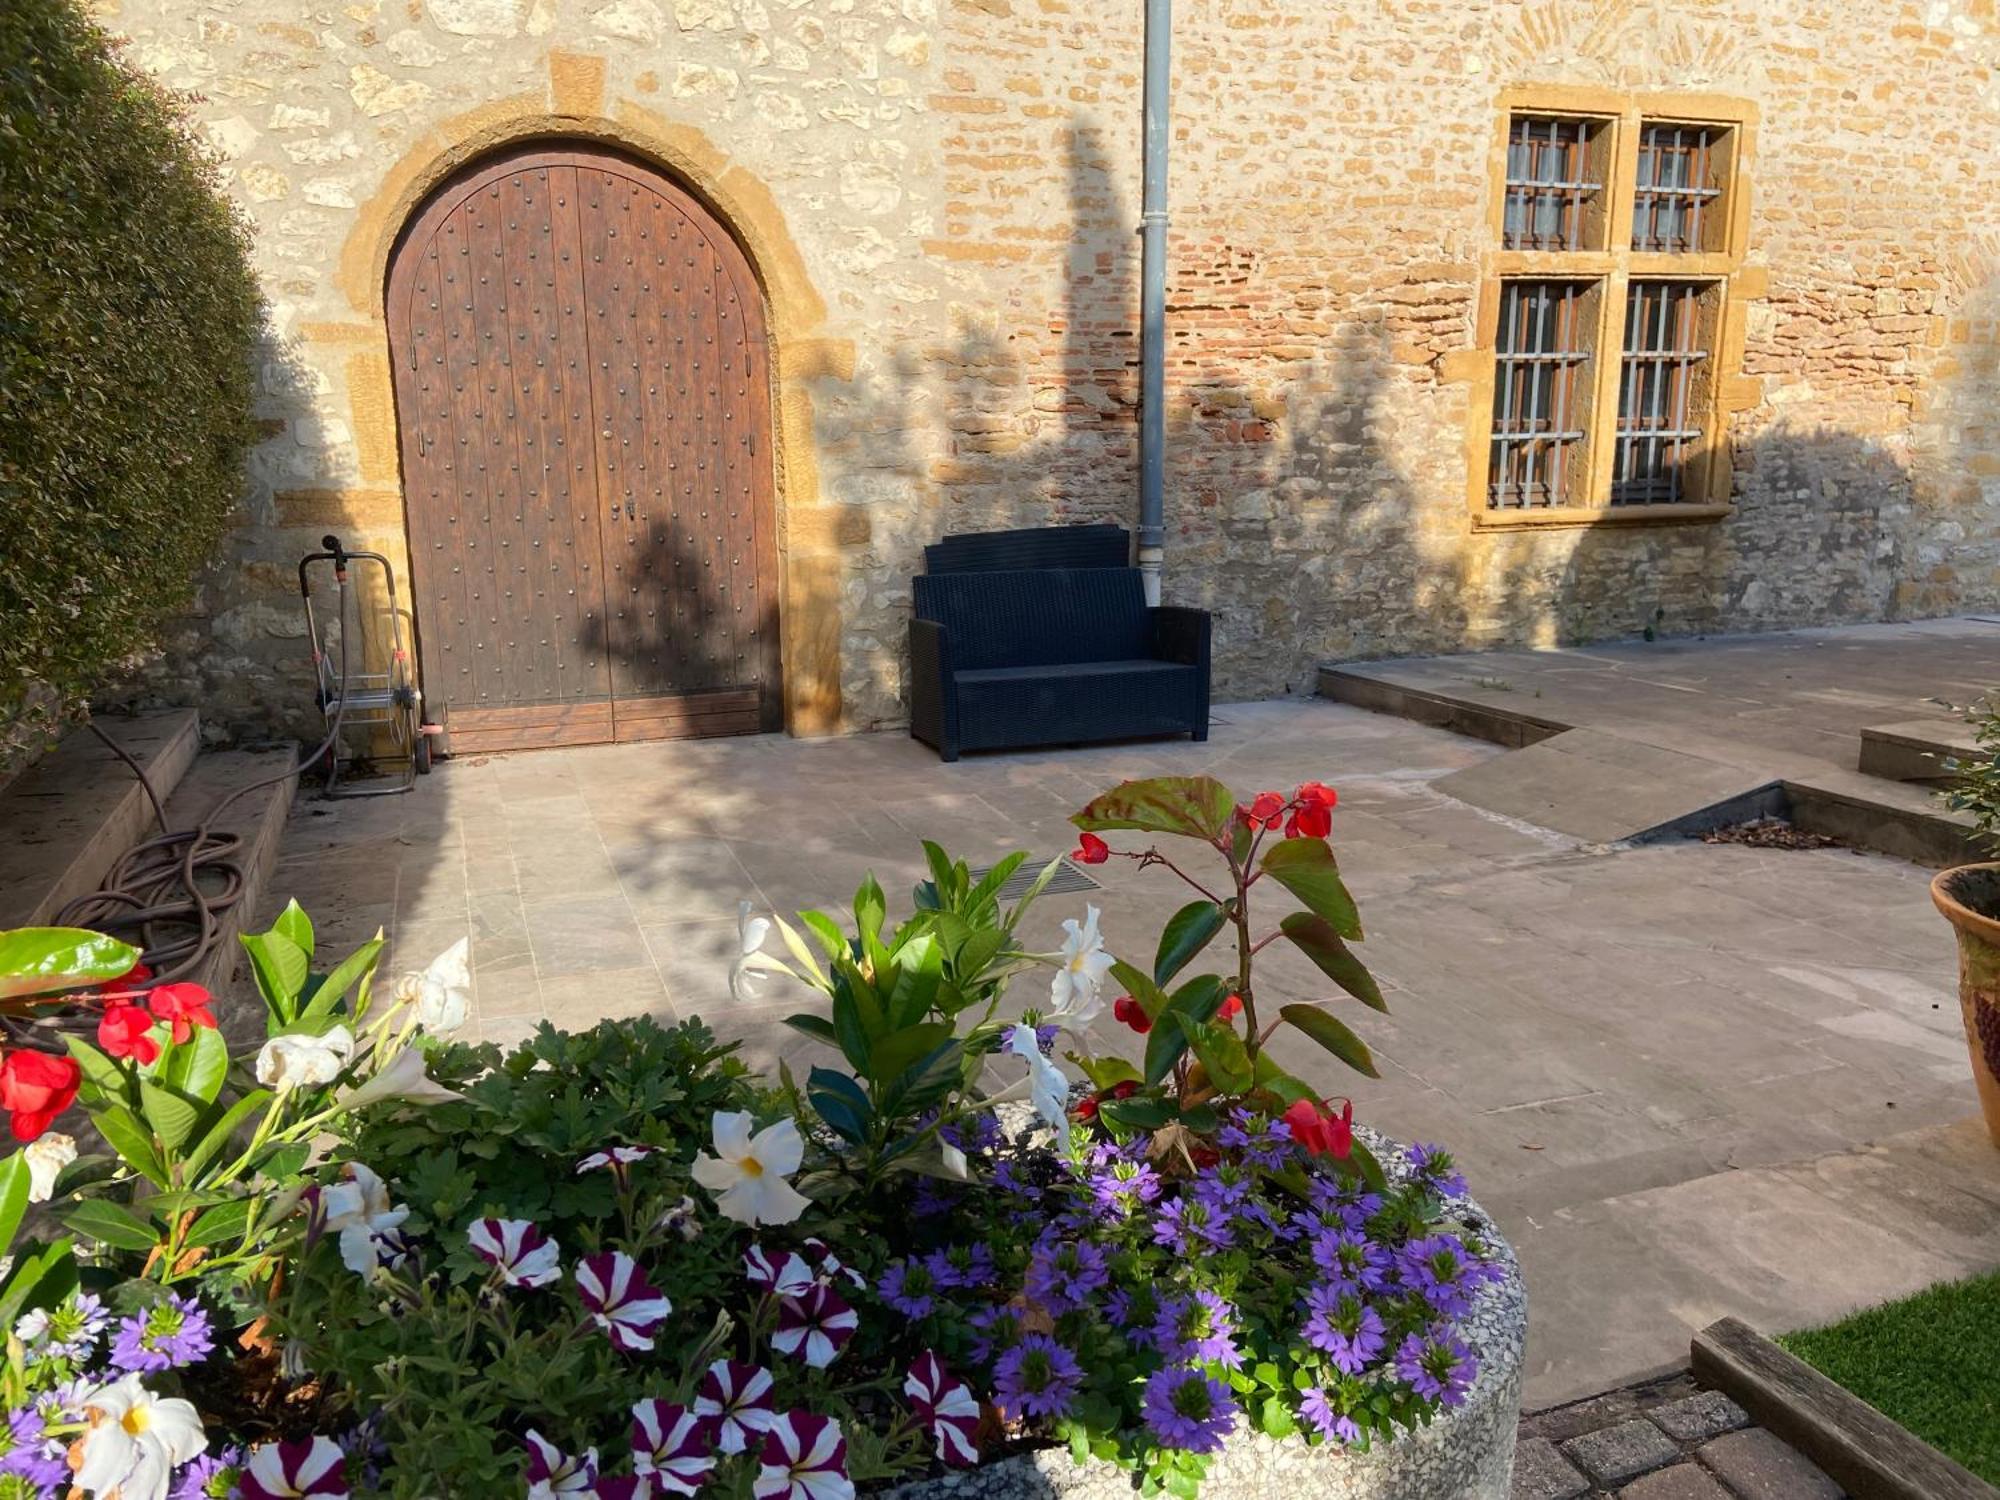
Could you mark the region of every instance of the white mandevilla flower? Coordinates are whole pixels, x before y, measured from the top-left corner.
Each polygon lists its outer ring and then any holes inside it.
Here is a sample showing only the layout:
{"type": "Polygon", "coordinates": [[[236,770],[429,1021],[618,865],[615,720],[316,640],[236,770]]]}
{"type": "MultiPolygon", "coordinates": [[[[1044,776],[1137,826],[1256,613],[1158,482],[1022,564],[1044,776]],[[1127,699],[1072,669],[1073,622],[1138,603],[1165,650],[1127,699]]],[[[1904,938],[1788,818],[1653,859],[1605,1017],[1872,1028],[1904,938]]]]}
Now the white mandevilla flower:
{"type": "Polygon", "coordinates": [[[469,938],[461,938],[420,972],[405,973],[396,983],[394,998],[414,1005],[420,1022],[424,1029],[435,1034],[453,1032],[460,1028],[468,1018],[471,996],[471,977],[469,961],[469,938]]]}
{"type": "Polygon", "coordinates": [[[28,1201],[32,1203],[46,1202],[52,1197],[55,1184],[63,1169],[75,1160],[78,1154],[76,1143],[69,1135],[51,1132],[43,1135],[24,1148],[23,1154],[30,1177],[28,1201]]]}
{"type": "Polygon", "coordinates": [[[1067,1152],[1070,1142],[1070,1124],[1067,1111],[1068,1081],[1062,1073],[1040,1050],[1033,1026],[1021,1024],[1013,1027],[1007,1039],[1006,1050],[1022,1058],[1028,1064],[1031,1098],[1036,1111],[1057,1135],[1063,1149],[1067,1152]]]}
{"type": "Polygon", "coordinates": [[[730,967],[728,982],[732,996],[741,1003],[756,999],[759,985],[756,976],[761,973],[790,972],[782,962],[760,951],[773,926],[771,918],[752,915],[752,902],[743,899],[738,906],[739,950],[730,967]]]}
{"type": "Polygon", "coordinates": [[[428,1077],[424,1052],[414,1047],[405,1047],[385,1066],[379,1068],[366,1082],[337,1094],[334,1103],[347,1110],[358,1110],[375,1103],[393,1100],[426,1105],[458,1101],[463,1096],[428,1077]]]}
{"type": "Polygon", "coordinates": [[[714,1196],[719,1213],[745,1224],[783,1224],[796,1220],[810,1201],[785,1180],[801,1166],[804,1144],[793,1121],[785,1118],[752,1135],[753,1118],[748,1112],[716,1112],[711,1121],[715,1155],[699,1154],[691,1168],[694,1179],[714,1196]]]}
{"type": "Polygon", "coordinates": [[[348,1268],[364,1278],[372,1277],[381,1259],[377,1237],[398,1228],[409,1215],[407,1206],[392,1206],[386,1183],[373,1170],[356,1161],[346,1164],[344,1180],[326,1187],[321,1198],[327,1232],[338,1234],[342,1261],[348,1268]]]}
{"type": "Polygon", "coordinates": [[[88,1426],[73,1452],[76,1486],[96,1500],[165,1500],[174,1468],[203,1453],[208,1440],[194,1405],[180,1398],[161,1398],[146,1390],[138,1374],[129,1374],[92,1391],[80,1403],[88,1426]]]}
{"type": "Polygon", "coordinates": [[[1101,985],[1115,960],[1105,951],[1099,929],[1100,909],[1087,904],[1085,920],[1080,924],[1073,917],[1062,922],[1065,937],[1059,955],[1059,965],[1051,984],[1051,1014],[1046,1018],[1073,1029],[1091,1024],[1102,1008],[1101,985]]]}
{"type": "Polygon", "coordinates": [[[295,1033],[272,1036],[258,1053],[254,1074],[260,1084],[280,1090],[331,1083],[347,1065],[353,1055],[354,1037],[345,1025],[336,1025],[322,1035],[295,1033]]]}

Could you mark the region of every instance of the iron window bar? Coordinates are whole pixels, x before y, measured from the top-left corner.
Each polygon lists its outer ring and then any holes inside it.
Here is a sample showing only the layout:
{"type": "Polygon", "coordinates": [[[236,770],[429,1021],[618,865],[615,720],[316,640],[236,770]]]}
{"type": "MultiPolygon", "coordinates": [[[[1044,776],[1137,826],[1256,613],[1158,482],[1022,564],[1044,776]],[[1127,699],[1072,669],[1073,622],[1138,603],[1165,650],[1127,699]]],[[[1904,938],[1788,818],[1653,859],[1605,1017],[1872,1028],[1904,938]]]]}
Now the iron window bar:
{"type": "Polygon", "coordinates": [[[1503,218],[1503,246],[1508,249],[1573,250],[1584,248],[1584,211],[1593,196],[1602,190],[1603,183],[1591,179],[1586,171],[1593,124],[1589,120],[1516,115],[1510,118],[1503,218]]]}
{"type": "Polygon", "coordinates": [[[1641,126],[1637,162],[1632,247],[1643,252],[1690,253],[1702,249],[1705,210],[1723,195],[1715,176],[1715,156],[1723,131],[1712,127],[1649,123],[1641,126]]]}
{"type": "Polygon", "coordinates": [[[1710,355],[1702,345],[1702,299],[1707,283],[1634,281],[1629,288],[1610,503],[1614,505],[1674,504],[1687,500],[1686,472],[1707,433],[1692,410],[1697,371],[1710,355]]]}
{"type": "Polygon", "coordinates": [[[1487,505],[1494,509],[1554,508],[1567,504],[1571,460],[1585,436],[1579,420],[1578,379],[1591,356],[1584,344],[1583,300],[1590,283],[1558,281],[1510,281],[1503,283],[1496,346],[1496,365],[1487,505]]]}

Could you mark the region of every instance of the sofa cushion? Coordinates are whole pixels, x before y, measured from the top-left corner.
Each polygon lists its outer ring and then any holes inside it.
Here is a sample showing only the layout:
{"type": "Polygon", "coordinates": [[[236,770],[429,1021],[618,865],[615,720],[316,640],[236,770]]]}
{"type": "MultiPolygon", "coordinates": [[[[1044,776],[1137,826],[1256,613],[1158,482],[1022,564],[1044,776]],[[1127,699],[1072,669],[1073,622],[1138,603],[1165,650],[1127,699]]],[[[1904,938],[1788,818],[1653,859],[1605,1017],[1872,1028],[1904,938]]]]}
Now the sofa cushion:
{"type": "Polygon", "coordinates": [[[1132,658],[1112,660],[961,670],[954,673],[961,739],[966,749],[1037,743],[1068,743],[1189,731],[1199,717],[1201,670],[1193,665],[1132,658]]]}
{"type": "Polygon", "coordinates": [[[951,662],[959,669],[1009,668],[1093,661],[1133,661],[1150,653],[1149,624],[1140,572],[1135,568],[990,571],[920,575],[912,580],[916,616],[940,623],[947,632],[951,662]]]}

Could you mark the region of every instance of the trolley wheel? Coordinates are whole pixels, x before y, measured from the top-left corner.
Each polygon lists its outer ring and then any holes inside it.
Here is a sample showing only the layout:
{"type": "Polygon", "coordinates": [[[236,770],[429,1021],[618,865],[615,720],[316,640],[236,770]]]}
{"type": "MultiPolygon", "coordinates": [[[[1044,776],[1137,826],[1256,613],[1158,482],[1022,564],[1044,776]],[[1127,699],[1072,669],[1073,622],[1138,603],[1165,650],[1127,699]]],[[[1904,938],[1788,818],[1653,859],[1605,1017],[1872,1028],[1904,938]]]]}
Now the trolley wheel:
{"type": "Polygon", "coordinates": [[[416,734],[415,745],[413,751],[413,763],[417,775],[428,775],[432,769],[432,758],[431,737],[419,729],[416,734]]]}

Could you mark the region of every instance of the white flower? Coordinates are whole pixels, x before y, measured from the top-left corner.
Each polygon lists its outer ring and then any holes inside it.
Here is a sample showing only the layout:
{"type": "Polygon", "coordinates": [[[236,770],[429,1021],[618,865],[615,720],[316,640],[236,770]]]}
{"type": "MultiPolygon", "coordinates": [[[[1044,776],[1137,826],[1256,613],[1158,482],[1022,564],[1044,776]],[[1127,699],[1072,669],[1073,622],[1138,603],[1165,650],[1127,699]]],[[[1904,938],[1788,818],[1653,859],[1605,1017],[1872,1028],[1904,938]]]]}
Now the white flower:
{"type": "Polygon", "coordinates": [[[471,994],[471,976],[469,962],[469,938],[461,938],[420,972],[405,973],[397,982],[394,993],[395,999],[415,1004],[420,1023],[427,1032],[440,1033],[456,1031],[464,1024],[469,1013],[471,994]]]}
{"type": "Polygon", "coordinates": [[[38,1308],[26,1312],[18,1319],[14,1329],[14,1336],[31,1349],[47,1336],[51,1321],[51,1315],[48,1309],[38,1308]]]}
{"type": "Polygon", "coordinates": [[[342,1261],[348,1268],[364,1278],[371,1277],[384,1255],[378,1239],[397,1229],[409,1215],[409,1208],[392,1206],[386,1184],[374,1171],[359,1162],[347,1163],[344,1180],[326,1187],[321,1196],[326,1231],[338,1234],[342,1261]]]}
{"type": "Polygon", "coordinates": [[[1034,1027],[1022,1024],[1013,1027],[1008,1036],[1006,1050],[1024,1059],[1028,1063],[1031,1098],[1037,1113],[1055,1132],[1064,1150],[1068,1150],[1070,1142],[1070,1124],[1067,1112],[1068,1082],[1060,1070],[1040,1051],[1034,1027]]]}
{"type": "Polygon", "coordinates": [[[1089,1025],[1102,1009],[1101,985],[1114,960],[1104,949],[1099,930],[1099,908],[1087,904],[1085,921],[1080,925],[1073,917],[1062,922],[1065,936],[1060,952],[1060,964],[1051,983],[1052,1012],[1045,1018],[1073,1029],[1089,1025]]]}
{"type": "Polygon", "coordinates": [[[52,1197],[55,1184],[63,1169],[76,1159],[78,1154],[75,1140],[68,1135],[50,1132],[43,1135],[24,1148],[23,1153],[30,1176],[28,1201],[32,1203],[46,1202],[52,1197]]]}
{"type": "Polygon", "coordinates": [[[691,1167],[693,1178],[716,1198],[717,1209],[725,1216],[750,1225],[792,1223],[805,1209],[809,1200],[784,1180],[801,1165],[804,1145],[794,1122],[786,1118],[751,1136],[752,1115],[739,1112],[717,1112],[712,1119],[712,1132],[716,1155],[700,1154],[691,1167]]]}
{"type": "Polygon", "coordinates": [[[746,1003],[757,999],[757,986],[754,976],[761,972],[789,972],[783,963],[760,951],[774,924],[769,917],[752,917],[752,902],[743,899],[738,907],[739,951],[729,970],[729,985],[731,994],[737,1001],[746,1003]]]}
{"type": "Polygon", "coordinates": [[[414,1047],[406,1047],[399,1051],[387,1066],[379,1068],[366,1082],[337,1094],[334,1103],[343,1109],[358,1110],[376,1102],[398,1100],[420,1104],[433,1104],[459,1101],[462,1095],[428,1078],[424,1053],[414,1047]]]}
{"type": "Polygon", "coordinates": [[[259,1052],[255,1065],[255,1075],[259,1083],[280,1090],[331,1083],[352,1059],[354,1036],[345,1025],[336,1025],[322,1035],[286,1034],[271,1037],[259,1052]]]}
{"type": "Polygon", "coordinates": [[[145,1389],[138,1374],[130,1374],[90,1392],[81,1403],[88,1427],[80,1440],[80,1462],[75,1475],[76,1486],[92,1497],[115,1497],[119,1500],[165,1500],[174,1467],[195,1458],[207,1448],[207,1438],[194,1405],[180,1398],[158,1398],[145,1389]]]}

